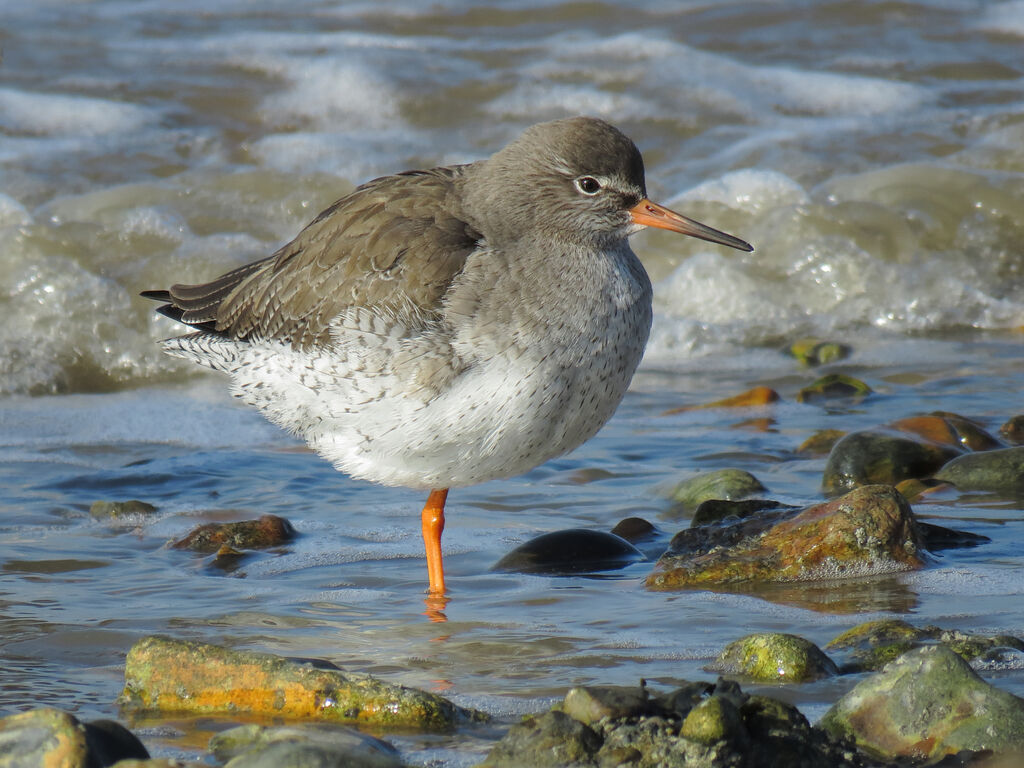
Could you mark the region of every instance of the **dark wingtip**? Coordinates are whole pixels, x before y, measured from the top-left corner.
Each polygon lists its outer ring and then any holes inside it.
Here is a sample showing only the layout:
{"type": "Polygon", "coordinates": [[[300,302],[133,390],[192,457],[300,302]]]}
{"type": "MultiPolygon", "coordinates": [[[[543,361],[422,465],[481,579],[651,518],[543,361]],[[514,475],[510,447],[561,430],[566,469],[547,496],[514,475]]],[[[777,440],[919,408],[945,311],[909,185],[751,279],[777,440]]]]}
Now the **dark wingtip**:
{"type": "Polygon", "coordinates": [[[139,295],[144,298],[156,301],[169,302],[171,301],[171,296],[169,290],[147,290],[141,292],[139,295]]]}

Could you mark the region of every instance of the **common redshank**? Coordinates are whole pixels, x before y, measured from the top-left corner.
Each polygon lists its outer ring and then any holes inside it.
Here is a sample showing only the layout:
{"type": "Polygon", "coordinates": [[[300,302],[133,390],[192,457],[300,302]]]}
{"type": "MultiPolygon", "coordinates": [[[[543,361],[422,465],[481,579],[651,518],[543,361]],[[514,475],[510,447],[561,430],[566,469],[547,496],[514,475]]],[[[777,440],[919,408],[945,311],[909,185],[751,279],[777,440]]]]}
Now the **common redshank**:
{"type": "Polygon", "coordinates": [[[647,200],[642,156],[631,139],[601,119],[578,117],[535,125],[488,159],[468,164],[401,173],[372,180],[332,204],[277,253],[204,283],[142,293],[164,303],[158,311],[196,330],[161,342],[165,352],[229,374],[233,394],[306,442],[340,471],[382,484],[431,490],[421,516],[431,595],[445,595],[441,545],[447,489],[517,475],[581,445],[604,425],[621,401],[644,351],[652,319],[652,284],[626,239],[646,227],[656,227],[750,252],[750,244],[647,200]]]}

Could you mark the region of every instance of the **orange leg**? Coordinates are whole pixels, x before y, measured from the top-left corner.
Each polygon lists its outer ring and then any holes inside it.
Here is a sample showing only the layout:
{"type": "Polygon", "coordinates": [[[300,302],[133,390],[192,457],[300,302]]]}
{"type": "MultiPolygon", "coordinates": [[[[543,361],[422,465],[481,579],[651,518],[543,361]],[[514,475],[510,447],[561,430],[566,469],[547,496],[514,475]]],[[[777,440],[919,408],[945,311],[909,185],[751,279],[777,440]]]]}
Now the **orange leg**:
{"type": "Polygon", "coordinates": [[[447,489],[432,490],[422,512],[422,533],[425,545],[429,583],[429,592],[435,596],[443,596],[445,592],[445,587],[441,546],[441,538],[444,527],[444,507],[448,491],[447,489]]]}

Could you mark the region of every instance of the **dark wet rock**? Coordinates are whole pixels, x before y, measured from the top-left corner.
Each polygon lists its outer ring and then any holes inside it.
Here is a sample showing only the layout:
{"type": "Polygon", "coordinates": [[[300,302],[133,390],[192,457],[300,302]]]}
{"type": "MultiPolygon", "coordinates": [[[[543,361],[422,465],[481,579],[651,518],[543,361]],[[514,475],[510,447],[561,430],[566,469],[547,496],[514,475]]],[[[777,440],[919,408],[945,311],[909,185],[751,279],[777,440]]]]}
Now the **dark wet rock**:
{"type": "Polygon", "coordinates": [[[564,702],[549,713],[527,718],[494,747],[482,766],[574,766],[578,768],[610,768],[625,765],[641,768],[724,768],[728,766],[756,768],[858,768],[864,764],[849,748],[823,731],[812,727],[795,707],[767,697],[747,695],[735,682],[720,679],[718,683],[689,683],[670,693],[652,694],[644,688],[595,688],[581,696],[579,688],[569,693],[583,708],[564,702]],[[576,721],[569,713],[578,710],[590,723],[576,721]]]}
{"type": "Polygon", "coordinates": [[[480,719],[482,714],[461,709],[444,698],[428,692],[387,683],[367,675],[358,675],[298,662],[269,654],[233,650],[219,646],[152,636],[135,643],[126,657],[125,687],[120,700],[122,706],[134,710],[187,713],[194,715],[241,714],[429,730],[448,729],[461,720],[480,719]]]}
{"type": "Polygon", "coordinates": [[[789,348],[790,354],[802,363],[809,366],[823,365],[845,359],[851,354],[852,350],[849,346],[839,342],[824,340],[816,338],[804,338],[793,342],[789,348]]]}
{"type": "Polygon", "coordinates": [[[806,439],[797,449],[797,453],[803,456],[815,457],[826,456],[830,453],[836,442],[846,435],[847,431],[836,429],[824,429],[816,432],[806,439]]]}
{"type": "Polygon", "coordinates": [[[846,657],[843,672],[877,671],[909,650],[927,645],[943,644],[968,662],[978,659],[997,659],[1008,653],[1024,651],[1024,640],[1008,635],[985,636],[944,629],[934,626],[918,627],[898,619],[883,619],[860,624],[840,634],[827,644],[825,648],[844,652],[846,657]]]}
{"type": "Polygon", "coordinates": [[[237,549],[258,549],[279,546],[293,539],[296,534],[294,528],[288,520],[275,515],[263,515],[259,519],[229,523],[211,523],[202,525],[194,529],[185,537],[175,542],[171,546],[177,549],[186,549],[206,553],[213,553],[225,545],[237,549]]]}
{"type": "Polygon", "coordinates": [[[602,743],[601,737],[588,726],[561,711],[553,710],[537,716],[528,716],[521,722],[512,726],[506,736],[493,747],[480,768],[519,768],[524,765],[545,768],[549,766],[594,765],[594,759],[602,743]]]}
{"type": "Polygon", "coordinates": [[[209,768],[209,764],[193,761],[186,761],[173,758],[152,758],[148,759],[128,759],[120,761],[116,764],[115,768],[209,768]]]}
{"type": "Polygon", "coordinates": [[[635,517],[630,517],[619,521],[611,531],[612,534],[620,537],[631,543],[644,542],[656,537],[658,532],[656,527],[651,523],[643,518],[635,517]]]}
{"type": "Polygon", "coordinates": [[[801,389],[796,396],[797,401],[803,403],[816,403],[840,400],[861,400],[868,395],[872,394],[873,390],[863,381],[844,374],[834,373],[820,378],[808,386],[801,389]]]}
{"type": "Polygon", "coordinates": [[[216,735],[210,739],[210,750],[217,759],[234,768],[301,768],[329,767],[343,765],[353,768],[399,768],[404,765],[397,750],[389,743],[351,728],[302,725],[273,727],[251,724],[234,728],[216,735]]]}
{"type": "Polygon", "coordinates": [[[701,503],[694,512],[691,521],[691,527],[699,526],[722,521],[728,518],[734,518],[739,520],[748,518],[755,514],[766,510],[787,509],[796,509],[796,507],[772,500],[762,499],[748,499],[737,501],[711,499],[701,503]]]}
{"type": "Polygon", "coordinates": [[[952,447],[926,443],[920,440],[897,433],[873,430],[854,432],[839,440],[830,452],[823,475],[823,488],[827,494],[837,494],[859,486],[882,483],[892,485],[906,479],[928,477],[953,457],[959,455],[960,451],[952,447]]]}
{"type": "Polygon", "coordinates": [[[936,479],[950,483],[960,490],[977,491],[987,491],[1017,495],[1024,494],[1024,445],[996,450],[967,454],[952,459],[933,475],[936,479]]]}
{"type": "Polygon", "coordinates": [[[658,561],[646,584],[651,589],[682,589],[756,582],[814,581],[918,569],[924,566],[923,541],[908,503],[890,486],[863,486],[839,498],[800,510],[772,510],[735,523],[704,526],[682,530],[673,538],[668,551],[658,561]]]}
{"type": "Polygon", "coordinates": [[[961,657],[943,645],[912,649],[860,683],[838,701],[821,720],[820,726],[837,737],[850,737],[865,751],[887,759],[904,758],[932,761],[964,751],[977,752],[989,750],[999,753],[1024,750],[1024,700],[991,685],[980,678],[961,657]]]}
{"type": "Polygon", "coordinates": [[[124,759],[147,759],[149,755],[142,743],[128,730],[114,721],[102,720],[84,723],[69,714],[53,708],[39,708],[0,719],[0,768],[36,768],[40,766],[59,766],[63,768],[104,768],[124,759]]]}
{"type": "Polygon", "coordinates": [[[934,552],[946,549],[974,547],[991,542],[990,538],[986,536],[969,532],[956,530],[930,523],[919,521],[920,530],[923,536],[926,548],[930,551],[934,552]]]}
{"type": "Polygon", "coordinates": [[[721,408],[737,408],[754,407],[768,405],[781,400],[780,395],[774,390],[765,386],[757,386],[740,394],[706,403],[676,407],[666,411],[661,415],[671,415],[693,410],[721,408]]]}
{"type": "Polygon", "coordinates": [[[503,557],[493,567],[493,571],[550,574],[577,574],[618,569],[645,559],[643,553],[623,538],[611,533],[586,529],[568,529],[543,534],[517,547],[503,557]]]}
{"type": "Polygon", "coordinates": [[[97,501],[92,503],[89,511],[91,516],[96,519],[105,519],[122,520],[126,518],[134,519],[151,515],[157,511],[157,506],[138,500],[129,500],[125,501],[97,501]]]}
{"type": "Polygon", "coordinates": [[[677,484],[670,494],[676,508],[676,516],[693,512],[702,503],[709,500],[738,500],[762,493],[767,490],[755,476],[746,471],[738,469],[720,469],[695,476],[677,484]]]}
{"type": "Polygon", "coordinates": [[[745,636],[729,644],[707,669],[721,674],[742,676],[760,682],[798,683],[811,681],[839,674],[835,664],[824,652],[811,642],[796,635],[781,633],[758,633],[745,636]]]}
{"type": "Polygon", "coordinates": [[[1014,416],[1000,427],[999,433],[1002,438],[1013,445],[1020,445],[1024,444],[1024,414],[1014,416]]]}

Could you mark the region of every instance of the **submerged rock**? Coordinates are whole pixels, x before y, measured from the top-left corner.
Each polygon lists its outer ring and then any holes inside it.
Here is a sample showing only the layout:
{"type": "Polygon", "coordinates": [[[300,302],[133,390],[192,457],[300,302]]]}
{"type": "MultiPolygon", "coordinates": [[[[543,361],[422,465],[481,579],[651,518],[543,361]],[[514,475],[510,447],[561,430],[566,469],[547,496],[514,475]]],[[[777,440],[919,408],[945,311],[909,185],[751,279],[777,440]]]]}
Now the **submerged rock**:
{"type": "Polygon", "coordinates": [[[612,528],[611,533],[624,539],[633,544],[650,540],[654,538],[658,535],[658,530],[651,522],[639,517],[629,517],[623,519],[612,528]]]}
{"type": "Polygon", "coordinates": [[[618,569],[646,559],[642,552],[625,539],[612,533],[582,529],[569,529],[547,533],[534,538],[517,547],[500,559],[493,567],[493,571],[553,574],[576,574],[618,569]]]}
{"type": "Polygon", "coordinates": [[[946,464],[934,475],[936,479],[950,483],[961,490],[978,491],[990,491],[1015,495],[1024,494],[1024,445],[1007,448],[963,455],[953,459],[946,464]]]}
{"type": "Polygon", "coordinates": [[[887,759],[904,758],[932,761],[964,751],[1024,752],[1024,700],[984,682],[957,654],[940,645],[911,650],[856,686],[836,703],[821,720],[820,725],[835,736],[851,738],[868,753],[887,759]]]}
{"type": "Polygon", "coordinates": [[[721,521],[728,518],[745,519],[759,512],[780,509],[796,509],[796,507],[772,500],[762,499],[748,499],[736,501],[714,499],[710,499],[701,503],[694,512],[691,521],[691,527],[699,526],[721,521]]]}
{"type": "Polygon", "coordinates": [[[801,403],[823,402],[838,400],[854,400],[859,401],[874,392],[865,382],[847,375],[838,373],[833,373],[822,377],[800,390],[795,398],[801,403]]]}
{"type": "Polygon", "coordinates": [[[1014,416],[1000,427],[999,433],[1005,440],[1013,445],[1019,445],[1024,444],[1024,414],[1014,416]]]}
{"type": "Polygon", "coordinates": [[[806,439],[796,450],[799,455],[812,457],[827,456],[838,441],[848,433],[846,431],[837,429],[824,429],[816,432],[806,439]]]}
{"type": "Polygon", "coordinates": [[[774,390],[765,386],[758,386],[739,394],[703,404],[676,407],[666,411],[661,415],[670,415],[699,409],[732,408],[754,407],[772,404],[780,400],[780,395],[774,390]]]}
{"type": "Polygon", "coordinates": [[[830,452],[823,475],[822,488],[829,494],[842,493],[858,486],[877,484],[894,485],[905,479],[928,477],[950,459],[960,454],[960,450],[952,447],[928,443],[899,433],[873,430],[850,433],[838,441],[830,452]]]}
{"type": "Polygon", "coordinates": [[[905,418],[889,424],[889,428],[902,432],[916,435],[931,443],[974,451],[984,451],[1003,447],[998,440],[986,432],[982,425],[972,420],[953,413],[945,412],[935,412],[930,414],[905,418]]]}
{"type": "Polygon", "coordinates": [[[351,728],[332,726],[297,725],[273,727],[251,724],[230,729],[214,736],[210,741],[210,750],[217,759],[233,768],[288,768],[295,765],[304,768],[343,766],[349,768],[401,768],[404,764],[397,751],[391,744],[351,728]]]}
{"type": "Polygon", "coordinates": [[[53,708],[39,708],[0,719],[0,768],[37,768],[41,766],[59,766],[63,768],[104,768],[126,759],[147,759],[149,755],[142,743],[128,730],[114,721],[102,720],[84,723],[69,714],[53,708]]]}
{"type": "Polygon", "coordinates": [[[260,519],[227,523],[211,523],[202,525],[194,529],[186,536],[170,545],[176,549],[187,549],[204,553],[215,553],[225,544],[234,549],[257,549],[278,546],[292,540],[297,534],[289,521],[277,515],[262,515],[260,519]]]}
{"type": "Polygon", "coordinates": [[[709,500],[736,500],[749,497],[767,490],[755,476],[744,470],[727,468],[700,474],[679,483],[669,494],[676,506],[679,514],[691,513],[702,503],[709,500]]]}
{"type": "Polygon", "coordinates": [[[223,713],[371,724],[377,726],[417,728],[423,730],[449,729],[458,721],[482,718],[481,714],[464,710],[436,694],[383,682],[368,675],[350,674],[337,669],[326,669],[269,654],[234,650],[218,646],[149,636],[135,644],[126,656],[125,687],[120,702],[125,708],[208,715],[223,713]]]}
{"type": "Polygon", "coordinates": [[[864,486],[836,499],[795,512],[774,510],[743,521],[682,530],[673,538],[668,551],[659,559],[645,584],[652,589],[705,588],[710,585],[732,585],[748,582],[812,581],[917,569],[924,566],[923,542],[914,517],[907,502],[891,486],[864,486]]]}
{"type": "Polygon", "coordinates": [[[738,675],[760,682],[798,683],[811,681],[838,674],[838,669],[833,661],[813,643],[796,635],[780,633],[759,633],[746,636],[729,644],[707,669],[721,674],[738,675]]]}
{"type": "Polygon", "coordinates": [[[136,518],[148,516],[156,512],[158,507],[140,500],[127,500],[125,501],[96,501],[91,504],[89,511],[91,516],[96,519],[106,519],[121,520],[125,518],[136,518]]]}

